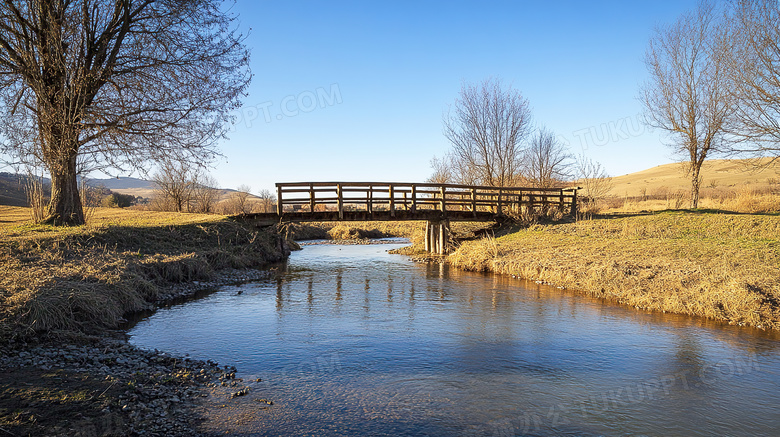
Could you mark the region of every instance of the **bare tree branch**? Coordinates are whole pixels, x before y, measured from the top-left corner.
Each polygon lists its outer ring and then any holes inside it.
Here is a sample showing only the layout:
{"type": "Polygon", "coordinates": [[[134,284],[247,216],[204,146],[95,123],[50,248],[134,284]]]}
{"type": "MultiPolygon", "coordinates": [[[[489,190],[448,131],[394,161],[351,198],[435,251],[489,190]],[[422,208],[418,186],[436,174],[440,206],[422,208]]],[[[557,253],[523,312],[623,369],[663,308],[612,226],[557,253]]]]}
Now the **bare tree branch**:
{"type": "Polygon", "coordinates": [[[522,143],[530,129],[531,117],[528,103],[519,92],[511,88],[503,89],[499,80],[490,78],[478,86],[464,84],[454,105],[444,119],[444,134],[453,146],[450,155],[452,178],[458,182],[471,184],[476,183],[492,186],[509,186],[515,183],[520,172],[523,150],[522,143]]]}
{"type": "Polygon", "coordinates": [[[736,139],[733,147],[734,151],[754,157],[770,157],[774,159],[780,158],[780,5],[774,0],[737,1],[730,22],[733,32],[732,36],[733,46],[728,52],[729,72],[732,76],[734,97],[738,102],[736,115],[737,123],[732,132],[736,139]]]}
{"type": "Polygon", "coordinates": [[[540,128],[531,140],[524,159],[524,177],[530,182],[533,187],[544,188],[551,188],[571,178],[572,158],[564,144],[557,140],[555,134],[545,128],[540,128]]]}

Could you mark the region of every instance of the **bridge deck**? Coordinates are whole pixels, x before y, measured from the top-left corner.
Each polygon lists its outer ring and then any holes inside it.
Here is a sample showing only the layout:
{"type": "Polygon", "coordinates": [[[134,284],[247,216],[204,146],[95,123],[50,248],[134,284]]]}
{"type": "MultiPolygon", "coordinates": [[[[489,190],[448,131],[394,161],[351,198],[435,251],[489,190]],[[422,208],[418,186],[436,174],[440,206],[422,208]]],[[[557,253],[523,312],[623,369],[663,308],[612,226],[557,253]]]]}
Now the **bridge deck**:
{"type": "Polygon", "coordinates": [[[265,213],[249,214],[244,217],[264,222],[283,221],[380,221],[425,220],[430,222],[449,221],[492,221],[511,214],[528,213],[540,208],[556,208],[561,214],[576,215],[577,188],[492,187],[449,184],[369,182],[297,182],[293,183],[277,183],[277,213],[265,213]]]}

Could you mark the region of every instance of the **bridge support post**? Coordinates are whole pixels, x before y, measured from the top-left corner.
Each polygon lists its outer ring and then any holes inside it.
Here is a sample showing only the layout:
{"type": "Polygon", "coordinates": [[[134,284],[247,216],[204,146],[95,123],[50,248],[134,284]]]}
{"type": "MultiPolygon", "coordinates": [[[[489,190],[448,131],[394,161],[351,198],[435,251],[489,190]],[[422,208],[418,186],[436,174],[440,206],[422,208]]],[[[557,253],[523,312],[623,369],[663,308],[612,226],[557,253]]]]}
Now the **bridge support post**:
{"type": "Polygon", "coordinates": [[[450,227],[449,220],[440,220],[438,221],[427,221],[426,224],[425,250],[428,252],[443,255],[448,253],[449,249],[449,241],[450,227]]]}

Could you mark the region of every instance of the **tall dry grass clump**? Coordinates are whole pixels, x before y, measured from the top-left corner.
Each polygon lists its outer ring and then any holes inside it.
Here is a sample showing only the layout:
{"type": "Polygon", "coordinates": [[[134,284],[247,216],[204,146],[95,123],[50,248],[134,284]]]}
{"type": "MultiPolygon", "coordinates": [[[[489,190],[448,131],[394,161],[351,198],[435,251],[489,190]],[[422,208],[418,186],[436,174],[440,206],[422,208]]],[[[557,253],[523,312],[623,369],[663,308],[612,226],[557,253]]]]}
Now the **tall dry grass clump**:
{"type": "Polygon", "coordinates": [[[744,213],[770,213],[780,211],[780,195],[774,194],[770,192],[761,192],[746,186],[739,189],[739,190],[720,202],[721,208],[744,213]]]}
{"type": "Polygon", "coordinates": [[[28,174],[24,181],[24,188],[30,212],[30,217],[33,222],[36,223],[42,222],[46,216],[46,210],[48,202],[45,192],[43,178],[32,173],[33,172],[28,172],[28,174]]]}
{"type": "Polygon", "coordinates": [[[780,250],[780,217],[731,214],[715,214],[668,212],[652,215],[584,221],[569,224],[537,225],[497,239],[495,243],[483,240],[463,244],[448,260],[457,267],[477,271],[488,271],[519,276],[530,280],[541,281],[644,309],[695,315],[728,322],[766,328],[780,329],[780,250]]]}

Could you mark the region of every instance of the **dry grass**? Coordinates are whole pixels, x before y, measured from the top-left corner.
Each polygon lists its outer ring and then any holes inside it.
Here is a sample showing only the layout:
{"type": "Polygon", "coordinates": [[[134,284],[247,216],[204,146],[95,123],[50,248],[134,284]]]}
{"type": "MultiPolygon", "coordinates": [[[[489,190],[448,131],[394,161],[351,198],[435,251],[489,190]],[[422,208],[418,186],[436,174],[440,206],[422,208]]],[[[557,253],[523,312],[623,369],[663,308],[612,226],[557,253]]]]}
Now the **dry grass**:
{"type": "Polygon", "coordinates": [[[548,283],[644,309],[687,314],[764,328],[780,329],[780,218],[776,215],[750,215],[683,212],[665,212],[656,214],[592,220],[569,224],[538,225],[506,235],[494,241],[483,240],[465,244],[448,259],[454,266],[475,271],[491,271],[548,283]]]}
{"type": "Polygon", "coordinates": [[[151,303],[165,297],[165,286],[173,283],[210,278],[217,269],[257,267],[282,259],[290,252],[288,246],[275,229],[258,231],[218,216],[199,216],[190,214],[154,213],[108,209],[97,210],[92,226],[65,228],[27,224],[20,218],[28,213],[22,208],[1,207],[0,213],[0,336],[10,337],[63,330],[84,332],[117,326],[125,314],[149,307],[151,303]]]}

